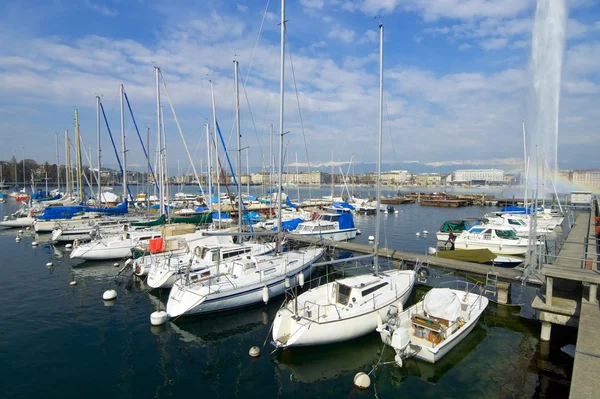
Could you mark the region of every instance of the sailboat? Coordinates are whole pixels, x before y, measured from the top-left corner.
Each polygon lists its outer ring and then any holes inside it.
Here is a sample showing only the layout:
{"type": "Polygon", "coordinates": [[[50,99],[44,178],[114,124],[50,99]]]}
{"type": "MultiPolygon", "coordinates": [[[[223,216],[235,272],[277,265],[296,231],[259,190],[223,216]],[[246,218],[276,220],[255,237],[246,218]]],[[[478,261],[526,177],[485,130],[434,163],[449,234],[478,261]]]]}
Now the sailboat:
{"type": "MultiPolygon", "coordinates": [[[[274,345],[279,348],[287,348],[297,346],[308,346],[335,343],[353,339],[375,331],[377,327],[390,318],[395,309],[402,308],[408,299],[415,283],[415,271],[393,270],[379,273],[378,266],[378,257],[380,222],[381,214],[377,212],[374,252],[374,273],[343,278],[304,292],[286,303],[278,312],[273,322],[272,335],[274,345]]],[[[377,181],[377,208],[380,204],[381,174],[382,122],[383,87],[383,25],[380,23],[380,81],[379,94],[380,100],[377,181]]]]}
{"type": "MultiPolygon", "coordinates": [[[[223,311],[266,302],[272,297],[282,295],[287,288],[301,283],[311,273],[314,263],[326,252],[324,247],[313,247],[283,252],[281,248],[282,231],[277,231],[276,252],[272,254],[248,256],[242,259],[217,265],[215,273],[205,278],[194,281],[186,277],[175,282],[170,292],[166,309],[169,317],[223,311]]],[[[281,41],[280,100],[279,181],[281,181],[283,160],[284,110],[284,79],[285,45],[285,0],[282,0],[281,15],[281,41]]],[[[237,82],[238,62],[234,60],[235,72],[236,100],[239,99],[237,82]]],[[[236,101],[238,132],[238,150],[239,148],[239,101],[236,101]]],[[[278,201],[278,225],[281,226],[281,201],[278,201]]],[[[281,185],[279,184],[278,191],[281,199],[281,185]]],[[[238,187],[238,194],[242,188],[238,187]]]]}

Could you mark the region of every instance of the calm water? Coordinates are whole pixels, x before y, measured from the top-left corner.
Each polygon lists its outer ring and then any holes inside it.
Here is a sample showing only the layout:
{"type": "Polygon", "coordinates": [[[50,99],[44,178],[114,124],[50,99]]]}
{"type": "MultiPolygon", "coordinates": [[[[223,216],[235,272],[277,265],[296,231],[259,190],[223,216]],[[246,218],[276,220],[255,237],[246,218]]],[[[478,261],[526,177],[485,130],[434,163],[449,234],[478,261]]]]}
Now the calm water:
{"type": "MultiPolygon", "coordinates": [[[[115,280],[113,262],[94,263],[74,269],[63,249],[47,245],[31,248],[32,235],[25,234],[20,244],[15,242],[16,231],[0,231],[0,248],[2,255],[3,288],[0,292],[3,313],[0,324],[0,398],[75,397],[99,398],[200,397],[308,397],[426,397],[567,397],[572,362],[558,350],[562,345],[575,342],[575,330],[553,328],[552,345],[543,345],[538,341],[540,324],[528,318],[532,311],[527,307],[490,305],[474,331],[440,363],[435,366],[409,359],[401,369],[392,364],[394,353],[390,348],[383,350],[378,335],[373,334],[351,342],[315,348],[301,348],[271,355],[268,343],[259,359],[248,357],[248,349],[254,345],[262,346],[280,302],[273,299],[269,305],[221,315],[183,320],[156,328],[150,326],[149,316],[168,293],[148,293],[139,280],[123,277],[115,280]],[[380,364],[371,375],[374,385],[367,391],[355,391],[352,385],[353,376],[360,371],[370,372],[375,364],[380,364]],[[105,289],[117,289],[118,299],[112,304],[105,304],[101,298],[105,289]],[[77,287],[68,286],[73,279],[78,281],[77,287]],[[53,262],[54,266],[47,269],[46,262],[53,262]]],[[[382,244],[423,254],[435,242],[435,232],[445,219],[480,215],[492,209],[475,207],[456,209],[423,208],[417,205],[396,206],[400,214],[383,216],[382,244]],[[416,238],[415,231],[430,231],[428,238],[416,238]]],[[[357,241],[365,243],[374,226],[374,217],[356,217],[356,223],[363,233],[357,241]]],[[[514,286],[512,293],[513,303],[530,303],[536,290],[514,286]]],[[[458,278],[434,273],[428,286],[458,278]]],[[[0,206],[0,215],[14,209],[14,201],[0,206]]],[[[422,296],[428,287],[418,287],[413,296],[413,301],[422,296]]]]}

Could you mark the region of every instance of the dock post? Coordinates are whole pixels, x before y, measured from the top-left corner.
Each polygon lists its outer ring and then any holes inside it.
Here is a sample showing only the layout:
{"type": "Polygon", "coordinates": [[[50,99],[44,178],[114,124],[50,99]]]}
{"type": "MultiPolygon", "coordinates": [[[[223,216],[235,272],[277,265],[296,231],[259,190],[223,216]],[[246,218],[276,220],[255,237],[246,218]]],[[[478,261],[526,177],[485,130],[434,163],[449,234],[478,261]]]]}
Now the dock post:
{"type": "Polygon", "coordinates": [[[546,305],[548,306],[552,306],[552,302],[553,284],[553,278],[551,277],[546,277],[546,305]]]}
{"type": "Polygon", "coordinates": [[[540,339],[547,342],[550,341],[551,331],[551,323],[549,322],[542,322],[540,339]]]}
{"type": "Polygon", "coordinates": [[[589,303],[594,305],[597,304],[597,284],[590,284],[588,289],[589,295],[589,299],[588,297],[589,303]]]}
{"type": "Polygon", "coordinates": [[[510,283],[502,282],[498,282],[497,285],[497,293],[498,303],[501,304],[505,305],[509,303],[510,303],[510,291],[511,285],[510,283]]]}

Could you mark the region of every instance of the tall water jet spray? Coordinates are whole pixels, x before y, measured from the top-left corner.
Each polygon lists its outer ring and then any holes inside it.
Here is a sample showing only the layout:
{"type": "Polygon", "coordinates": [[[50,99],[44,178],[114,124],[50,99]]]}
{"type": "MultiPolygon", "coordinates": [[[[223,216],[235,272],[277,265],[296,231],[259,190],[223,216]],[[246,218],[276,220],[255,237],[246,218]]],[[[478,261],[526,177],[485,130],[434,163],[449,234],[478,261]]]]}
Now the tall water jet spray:
{"type": "MultiPolygon", "coordinates": [[[[529,134],[527,145],[530,161],[529,168],[529,180],[527,189],[530,194],[535,188],[538,182],[544,185],[546,191],[551,190],[551,185],[544,182],[543,176],[554,179],[558,173],[558,128],[561,80],[563,57],[565,44],[567,13],[566,0],[538,0],[536,9],[532,39],[532,57],[531,61],[533,90],[533,94],[530,119],[529,134]]],[[[539,193],[545,196],[546,192],[539,193]]]]}

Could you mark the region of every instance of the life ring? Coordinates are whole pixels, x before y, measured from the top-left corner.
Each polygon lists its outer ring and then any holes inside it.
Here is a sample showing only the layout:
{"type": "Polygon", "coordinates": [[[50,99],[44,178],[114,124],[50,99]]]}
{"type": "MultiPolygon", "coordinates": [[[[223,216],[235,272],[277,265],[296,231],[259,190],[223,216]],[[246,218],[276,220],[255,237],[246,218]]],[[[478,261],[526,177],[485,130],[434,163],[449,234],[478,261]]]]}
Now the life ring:
{"type": "Polygon", "coordinates": [[[430,274],[430,270],[426,267],[421,265],[415,271],[416,274],[421,278],[425,278],[425,279],[429,278],[430,274]]]}

